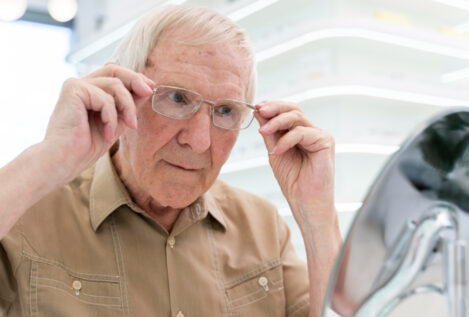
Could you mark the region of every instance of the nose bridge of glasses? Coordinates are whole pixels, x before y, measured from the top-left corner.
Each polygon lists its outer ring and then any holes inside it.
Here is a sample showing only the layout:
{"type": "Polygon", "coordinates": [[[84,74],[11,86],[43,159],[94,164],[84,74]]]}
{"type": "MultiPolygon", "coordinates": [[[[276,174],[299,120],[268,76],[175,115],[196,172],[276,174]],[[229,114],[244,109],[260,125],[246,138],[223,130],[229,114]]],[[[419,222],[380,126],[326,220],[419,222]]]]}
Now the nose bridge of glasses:
{"type": "MultiPolygon", "coordinates": [[[[192,113],[190,117],[194,116],[195,114],[201,112],[198,110],[200,110],[203,103],[208,103],[209,105],[209,111],[208,113],[211,118],[213,115],[213,105],[215,105],[215,102],[213,101],[204,99],[199,97],[198,100],[194,100],[192,103],[193,105],[193,109],[192,113]]],[[[206,111],[201,111],[204,112],[206,111]]]]}
{"type": "Polygon", "coordinates": [[[197,108],[196,111],[198,111],[203,103],[209,104],[210,110],[209,108],[209,113],[212,118],[213,116],[213,111],[214,105],[217,103],[214,101],[209,100],[201,98],[200,99],[196,108],[197,108]]]}
{"type": "Polygon", "coordinates": [[[216,103],[216,101],[209,100],[201,98],[200,101],[200,106],[202,103],[206,103],[212,105],[210,106],[214,106],[216,103]]]}

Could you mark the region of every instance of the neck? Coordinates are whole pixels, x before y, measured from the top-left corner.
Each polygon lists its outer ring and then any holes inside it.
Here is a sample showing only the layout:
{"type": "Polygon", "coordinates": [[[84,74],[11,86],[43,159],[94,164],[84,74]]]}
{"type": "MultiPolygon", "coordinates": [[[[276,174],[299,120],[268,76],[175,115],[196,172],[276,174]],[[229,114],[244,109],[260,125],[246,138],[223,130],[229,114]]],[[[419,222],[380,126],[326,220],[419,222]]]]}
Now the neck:
{"type": "Polygon", "coordinates": [[[177,209],[159,204],[156,200],[139,186],[129,168],[125,168],[130,165],[129,163],[119,149],[111,157],[111,159],[118,175],[129,193],[133,201],[149,215],[153,219],[162,226],[169,232],[171,231],[182,209],[177,209]]]}

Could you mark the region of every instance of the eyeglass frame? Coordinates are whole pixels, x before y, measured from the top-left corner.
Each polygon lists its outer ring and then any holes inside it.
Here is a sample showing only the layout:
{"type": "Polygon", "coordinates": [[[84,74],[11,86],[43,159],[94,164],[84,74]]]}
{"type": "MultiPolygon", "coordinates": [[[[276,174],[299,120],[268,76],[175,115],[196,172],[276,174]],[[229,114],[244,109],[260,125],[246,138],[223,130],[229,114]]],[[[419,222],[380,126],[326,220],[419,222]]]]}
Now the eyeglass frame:
{"type": "Polygon", "coordinates": [[[159,114],[172,119],[179,120],[186,120],[192,118],[195,113],[200,109],[200,107],[204,102],[210,104],[210,117],[211,115],[213,125],[219,128],[227,130],[237,131],[247,129],[251,124],[254,118],[254,113],[259,111],[252,104],[248,103],[238,100],[226,98],[220,98],[215,100],[215,101],[202,98],[201,94],[195,91],[180,87],[164,85],[160,85],[154,88],[153,87],[152,103],[151,101],[152,106],[152,110],[159,114]],[[196,94],[200,97],[200,101],[198,105],[194,106],[194,110],[190,114],[190,116],[182,118],[175,117],[165,114],[164,114],[154,108],[154,98],[157,91],[160,87],[175,89],[185,91],[196,94]],[[215,122],[214,115],[214,107],[219,100],[230,101],[243,104],[253,110],[253,115],[251,119],[247,125],[243,128],[238,128],[232,129],[218,126],[215,122]]]}

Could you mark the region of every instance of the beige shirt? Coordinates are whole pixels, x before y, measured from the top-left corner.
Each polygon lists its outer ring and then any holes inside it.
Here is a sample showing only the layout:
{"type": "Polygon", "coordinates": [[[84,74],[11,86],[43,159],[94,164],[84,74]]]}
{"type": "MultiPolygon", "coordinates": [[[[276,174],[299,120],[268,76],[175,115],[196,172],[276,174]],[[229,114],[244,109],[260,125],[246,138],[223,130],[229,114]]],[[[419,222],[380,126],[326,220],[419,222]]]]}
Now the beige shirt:
{"type": "Polygon", "coordinates": [[[0,255],[0,316],[175,316],[179,317],[188,316],[308,316],[309,309],[308,292],[308,278],[306,264],[297,257],[289,240],[289,229],[271,204],[253,195],[231,187],[219,181],[201,198],[181,212],[170,234],[133,202],[116,172],[108,153],[71,183],[48,195],[28,211],[1,242],[0,255]]]}

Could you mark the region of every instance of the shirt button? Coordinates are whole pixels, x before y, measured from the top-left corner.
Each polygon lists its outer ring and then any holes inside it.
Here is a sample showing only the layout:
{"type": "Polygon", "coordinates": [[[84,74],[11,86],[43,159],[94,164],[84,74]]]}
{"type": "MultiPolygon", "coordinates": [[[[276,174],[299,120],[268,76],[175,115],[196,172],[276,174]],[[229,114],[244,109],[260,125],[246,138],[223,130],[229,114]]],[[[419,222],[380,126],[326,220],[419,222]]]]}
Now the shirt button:
{"type": "Polygon", "coordinates": [[[258,280],[259,285],[263,287],[265,291],[269,291],[268,283],[268,279],[264,276],[261,276],[258,280]]]}
{"type": "Polygon", "coordinates": [[[181,312],[183,311],[179,311],[176,316],[177,317],[185,317],[185,315],[181,312]]]}
{"type": "Polygon", "coordinates": [[[170,236],[167,241],[168,245],[172,248],[174,247],[175,243],[175,238],[172,236],[170,236]]]}
{"type": "Polygon", "coordinates": [[[76,295],[79,295],[79,293],[81,289],[82,285],[80,281],[79,280],[75,280],[74,282],[73,280],[72,286],[75,291],[76,295]]]}

